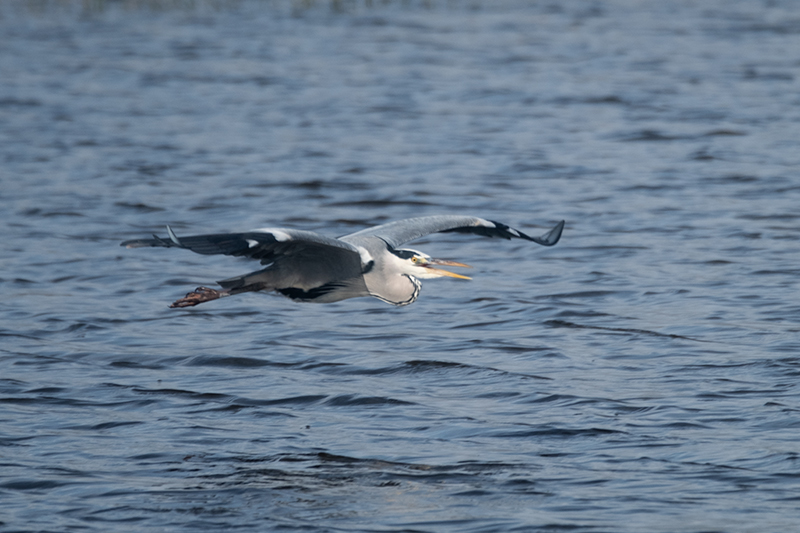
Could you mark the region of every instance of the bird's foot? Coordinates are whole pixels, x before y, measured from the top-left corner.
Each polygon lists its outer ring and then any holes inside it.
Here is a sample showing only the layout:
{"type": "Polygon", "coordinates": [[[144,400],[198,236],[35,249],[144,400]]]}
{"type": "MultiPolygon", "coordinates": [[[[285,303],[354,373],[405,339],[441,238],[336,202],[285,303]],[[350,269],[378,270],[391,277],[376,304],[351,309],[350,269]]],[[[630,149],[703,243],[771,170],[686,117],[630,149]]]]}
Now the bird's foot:
{"type": "Polygon", "coordinates": [[[176,301],[170,305],[170,308],[176,308],[191,307],[209,301],[217,299],[223,296],[222,292],[217,290],[205,287],[199,287],[189,293],[184,297],[176,301]]]}

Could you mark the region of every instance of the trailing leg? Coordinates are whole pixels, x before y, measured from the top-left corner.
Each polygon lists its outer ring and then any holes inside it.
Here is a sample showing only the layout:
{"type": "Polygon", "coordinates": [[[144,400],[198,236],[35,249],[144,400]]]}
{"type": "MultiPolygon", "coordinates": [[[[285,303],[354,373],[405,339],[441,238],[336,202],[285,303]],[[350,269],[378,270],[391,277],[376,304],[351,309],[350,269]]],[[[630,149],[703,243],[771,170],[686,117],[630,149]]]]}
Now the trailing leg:
{"type": "Polygon", "coordinates": [[[189,307],[230,295],[230,291],[226,290],[217,290],[205,287],[199,287],[187,294],[187,295],[171,304],[169,308],[176,308],[189,307]]]}
{"type": "Polygon", "coordinates": [[[246,292],[251,292],[263,290],[267,287],[262,283],[253,283],[253,284],[232,288],[227,288],[218,290],[205,287],[199,287],[182,298],[170,305],[170,308],[174,308],[191,307],[209,301],[246,292]]]}

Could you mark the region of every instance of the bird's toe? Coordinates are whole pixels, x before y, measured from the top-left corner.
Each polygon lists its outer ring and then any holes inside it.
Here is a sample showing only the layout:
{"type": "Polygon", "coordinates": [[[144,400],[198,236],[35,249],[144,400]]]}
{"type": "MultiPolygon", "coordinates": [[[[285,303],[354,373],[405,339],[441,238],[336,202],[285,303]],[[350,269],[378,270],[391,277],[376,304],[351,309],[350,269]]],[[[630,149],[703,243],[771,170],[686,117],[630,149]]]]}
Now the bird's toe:
{"type": "Polygon", "coordinates": [[[187,294],[187,295],[171,304],[169,308],[175,308],[192,307],[204,302],[220,298],[220,292],[214,289],[203,287],[198,287],[193,291],[187,294]]]}

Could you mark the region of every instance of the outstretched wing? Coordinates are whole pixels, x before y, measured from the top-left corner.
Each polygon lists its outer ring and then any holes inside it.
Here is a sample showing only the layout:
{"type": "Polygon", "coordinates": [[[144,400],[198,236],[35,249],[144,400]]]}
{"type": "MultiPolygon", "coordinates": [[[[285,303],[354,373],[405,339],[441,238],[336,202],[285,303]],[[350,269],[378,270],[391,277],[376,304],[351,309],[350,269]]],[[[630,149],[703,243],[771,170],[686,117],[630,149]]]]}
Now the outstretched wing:
{"type": "Polygon", "coordinates": [[[353,244],[359,244],[361,240],[371,237],[377,237],[383,240],[392,247],[397,247],[406,242],[437,232],[450,232],[469,233],[491,237],[498,237],[508,239],[519,238],[531,241],[544,246],[553,246],[559,241],[564,225],[564,221],[560,222],[548,232],[540,237],[531,237],[520,231],[501,223],[476,217],[449,215],[440,215],[412,218],[393,222],[366,229],[340,238],[341,241],[353,244]]]}
{"type": "Polygon", "coordinates": [[[353,245],[312,232],[299,230],[278,228],[266,228],[239,233],[198,235],[178,237],[168,225],[167,228],[168,238],[162,238],[154,235],[152,239],[138,239],[125,241],[120,244],[128,248],[149,247],[176,247],[186,249],[204,255],[220,254],[258,259],[263,264],[273,263],[276,259],[292,256],[299,256],[325,258],[339,258],[352,255],[359,257],[358,251],[353,245]]]}

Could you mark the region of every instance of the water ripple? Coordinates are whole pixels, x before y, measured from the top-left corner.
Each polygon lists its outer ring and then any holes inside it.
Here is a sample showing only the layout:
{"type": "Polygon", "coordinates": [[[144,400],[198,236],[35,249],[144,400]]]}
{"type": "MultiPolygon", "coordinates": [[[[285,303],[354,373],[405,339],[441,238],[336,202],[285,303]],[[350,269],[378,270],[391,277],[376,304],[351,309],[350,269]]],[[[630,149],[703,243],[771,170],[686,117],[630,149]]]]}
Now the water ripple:
{"type": "Polygon", "coordinates": [[[2,524],[5,529],[23,531],[536,531],[694,533],[702,531],[794,531],[797,522],[799,397],[798,210],[800,41],[795,6],[788,0],[647,3],[583,2],[251,2],[14,2],[0,3],[3,82],[0,86],[3,243],[0,274],[0,425],[2,524]],[[419,301],[403,309],[364,298],[328,305],[300,305],[278,297],[247,293],[193,310],[170,310],[166,305],[192,288],[258,268],[247,261],[160,249],[131,251],[117,244],[172,228],[186,234],[282,225],[338,236],[392,220],[439,213],[468,213],[504,221],[533,234],[550,221],[568,220],[562,242],[552,248],[448,234],[419,239],[414,248],[475,265],[472,282],[425,281],[419,301]]]}

